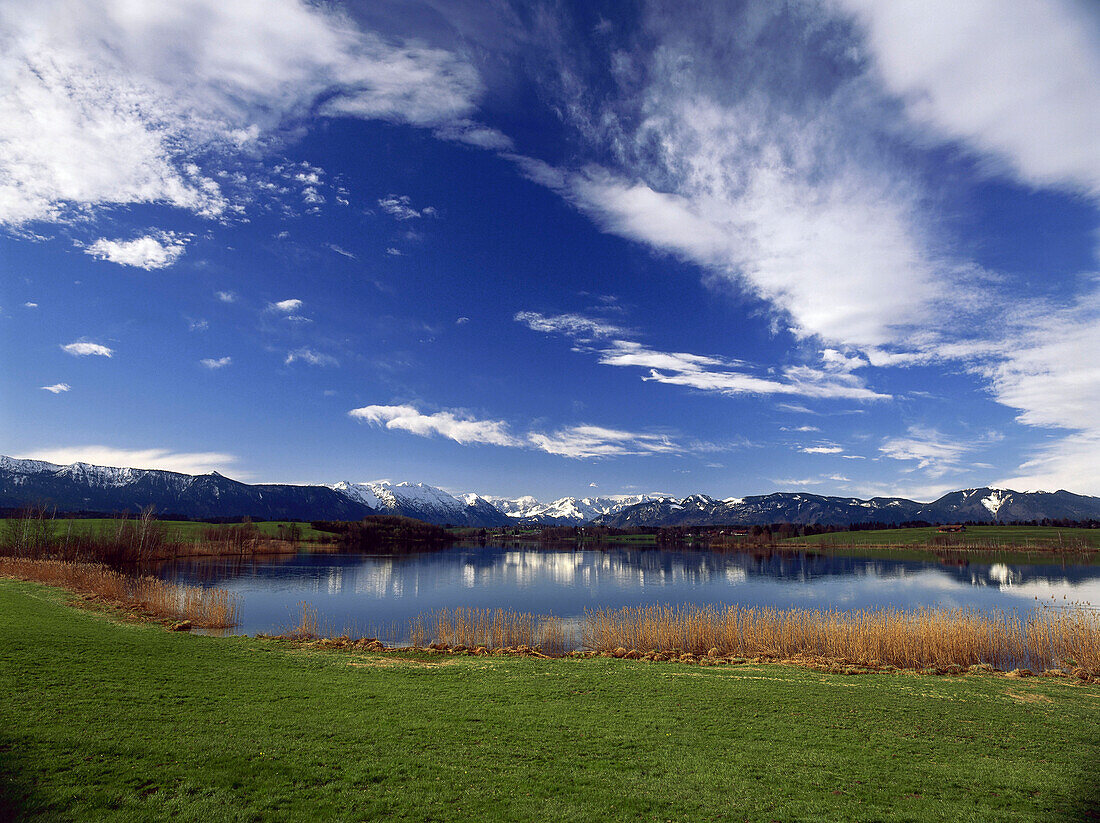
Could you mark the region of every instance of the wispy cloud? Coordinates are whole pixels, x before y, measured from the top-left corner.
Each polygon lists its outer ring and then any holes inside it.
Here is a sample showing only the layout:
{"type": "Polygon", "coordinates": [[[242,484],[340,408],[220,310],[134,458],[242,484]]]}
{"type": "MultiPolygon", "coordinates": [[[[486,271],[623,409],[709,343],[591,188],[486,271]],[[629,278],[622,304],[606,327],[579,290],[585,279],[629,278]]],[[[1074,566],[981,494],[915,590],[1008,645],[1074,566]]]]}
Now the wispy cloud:
{"type": "Polygon", "coordinates": [[[418,209],[412,207],[409,195],[399,195],[391,194],[377,201],[380,208],[392,217],[400,221],[420,218],[426,216],[436,216],[438,211],[433,207],[429,206],[418,209]]]}
{"type": "Polygon", "coordinates": [[[301,362],[310,365],[328,367],[334,367],[339,365],[338,360],[330,355],[317,352],[308,348],[300,348],[288,352],[284,362],[286,366],[297,362],[301,362]]]}
{"type": "Polygon", "coordinates": [[[928,476],[937,477],[954,470],[961,469],[963,457],[974,449],[974,444],[951,438],[933,429],[921,426],[910,426],[907,436],[886,438],[878,449],[884,456],[898,461],[915,461],[919,469],[925,470],[928,476]]]}
{"type": "Polygon", "coordinates": [[[179,452],[161,448],[139,449],[118,448],[100,445],[46,448],[23,452],[18,455],[21,459],[40,460],[62,465],[80,462],[96,465],[145,469],[159,469],[190,474],[199,474],[227,470],[237,459],[234,455],[216,452],[199,452],[195,453],[179,452]]]}
{"type": "Polygon", "coordinates": [[[466,413],[450,410],[426,414],[409,405],[374,405],[350,410],[351,417],[392,430],[403,430],[423,437],[440,436],[464,444],[486,444],[498,446],[539,450],[550,454],[576,459],[593,459],[634,455],[667,454],[682,454],[690,450],[665,433],[635,432],[592,425],[569,426],[550,432],[532,431],[521,435],[513,433],[505,421],[480,419],[466,413]]]}
{"type": "Polygon", "coordinates": [[[1015,488],[1048,489],[1064,488],[1100,495],[1100,417],[1100,373],[1094,353],[1100,350],[1100,286],[1096,286],[1069,307],[1060,308],[1040,304],[1011,332],[1013,337],[1002,360],[979,367],[990,383],[995,400],[1018,411],[1017,420],[1027,426],[1052,430],[1056,437],[1035,448],[1014,474],[997,483],[1015,488]]]}
{"type": "Polygon", "coordinates": [[[38,308],[39,304],[35,302],[27,301],[22,305],[26,308],[31,309],[38,308]]]}
{"type": "Polygon", "coordinates": [[[60,346],[63,351],[75,356],[100,356],[109,358],[113,356],[114,350],[101,344],[85,341],[78,341],[60,346]]]}
{"type": "Polygon", "coordinates": [[[335,244],[330,243],[326,246],[334,252],[349,259],[356,260],[357,256],[353,253],[335,244]]]}
{"type": "Polygon", "coordinates": [[[649,371],[641,380],[730,395],[797,395],[816,398],[840,398],[863,401],[889,399],[887,395],[868,389],[860,377],[851,373],[849,360],[840,369],[834,361],[823,361],[822,367],[794,366],[785,368],[780,377],[764,377],[751,373],[746,362],[717,356],[654,350],[638,342],[616,336],[628,333],[614,324],[576,314],[546,315],[535,312],[518,312],[513,319],[536,331],[559,334],[578,342],[577,350],[595,355],[599,363],[610,366],[642,368],[649,371]]]}
{"type": "Polygon", "coordinates": [[[69,384],[63,382],[45,386],[39,387],[43,390],[56,394],[70,391],[71,387],[69,384]]]}
{"type": "Polygon", "coordinates": [[[175,263],[184,253],[187,241],[186,237],[169,232],[155,232],[148,235],[125,241],[102,238],[84,248],[85,253],[102,260],[113,262],[117,264],[151,270],[166,268],[175,263]]]}
{"type": "Polygon", "coordinates": [[[914,126],[937,134],[946,140],[959,140],[992,162],[993,171],[1004,171],[1034,185],[1066,187],[1100,196],[1100,154],[1096,150],[1096,136],[1100,131],[1100,58],[1097,54],[1095,9],[1061,0],[1037,4],[1020,0],[972,0],[961,6],[948,0],[897,0],[887,3],[870,0],[839,0],[839,5],[852,11],[864,26],[875,67],[886,86],[903,101],[914,126]]]}
{"type": "Polygon", "coordinates": [[[0,8],[5,47],[0,60],[0,145],[0,223],[16,227],[33,220],[68,221],[102,205],[161,203],[210,218],[231,214],[254,193],[247,182],[239,202],[220,171],[264,151],[282,127],[319,104],[323,114],[390,121],[435,129],[439,137],[489,145],[492,133],[470,119],[484,87],[472,66],[454,53],[364,31],[338,9],[290,0],[251,1],[184,0],[172,6],[171,22],[127,3],[14,2],[0,8]]]}
{"type": "Polygon", "coordinates": [[[818,445],[816,446],[801,446],[798,450],[803,453],[808,454],[820,454],[825,455],[840,454],[844,451],[843,447],[834,445],[818,445]]]}
{"type": "Polygon", "coordinates": [[[204,358],[199,361],[202,366],[211,370],[215,370],[227,367],[232,364],[232,358],[229,356],[225,356],[218,358],[204,358]]]}
{"type": "Polygon", "coordinates": [[[668,435],[626,431],[590,425],[581,425],[564,428],[548,434],[532,432],[527,439],[537,448],[548,453],[576,459],[612,457],[634,455],[663,454],[682,454],[685,450],[683,446],[675,442],[668,435]]]}
{"type": "Polygon", "coordinates": [[[372,405],[351,410],[348,414],[353,418],[392,430],[401,430],[422,436],[438,435],[462,444],[488,444],[502,446],[522,446],[522,441],[509,433],[505,422],[494,420],[480,420],[462,413],[447,411],[425,414],[410,405],[372,405]]]}
{"type": "Polygon", "coordinates": [[[236,302],[237,298],[236,294],[230,291],[215,291],[215,297],[220,301],[226,303],[232,303],[236,302]]]}
{"type": "Polygon", "coordinates": [[[523,311],[516,313],[513,319],[537,332],[560,334],[583,341],[627,335],[628,331],[608,322],[576,314],[545,315],[539,312],[523,311]]]}

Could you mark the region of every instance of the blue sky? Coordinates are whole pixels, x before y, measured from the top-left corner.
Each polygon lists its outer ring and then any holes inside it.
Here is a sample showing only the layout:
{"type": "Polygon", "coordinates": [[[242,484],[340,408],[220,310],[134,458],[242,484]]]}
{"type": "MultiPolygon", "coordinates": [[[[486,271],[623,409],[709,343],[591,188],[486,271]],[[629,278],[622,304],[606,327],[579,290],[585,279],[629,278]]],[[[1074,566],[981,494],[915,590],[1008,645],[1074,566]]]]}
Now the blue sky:
{"type": "Polygon", "coordinates": [[[931,499],[950,489],[986,485],[1100,494],[1100,11],[1090,2],[807,0],[795,3],[332,3],[188,0],[160,3],[9,1],[0,8],[0,454],[221,473],[252,481],[419,480],[456,491],[544,497],[657,491],[731,496],[786,490],[931,499]]]}

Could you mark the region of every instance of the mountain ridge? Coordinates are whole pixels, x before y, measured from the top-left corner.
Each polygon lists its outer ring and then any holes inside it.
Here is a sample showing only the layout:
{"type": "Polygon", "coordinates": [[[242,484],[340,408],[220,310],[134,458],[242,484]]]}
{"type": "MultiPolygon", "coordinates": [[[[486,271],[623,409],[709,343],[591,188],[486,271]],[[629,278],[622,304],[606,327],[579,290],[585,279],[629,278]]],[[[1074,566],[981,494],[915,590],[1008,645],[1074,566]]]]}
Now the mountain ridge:
{"type": "Polygon", "coordinates": [[[135,511],[152,504],[161,512],[197,518],[250,516],[258,519],[353,520],[374,514],[398,514],[442,525],[493,527],[513,525],[604,525],[616,528],[678,526],[751,525],[783,522],[839,526],[878,523],[974,521],[992,523],[1051,519],[1100,520],[1100,498],[1065,491],[1039,492],[984,487],[954,491],[926,504],[900,497],[858,498],[791,492],[720,498],[698,493],[682,497],[657,493],[559,498],[545,503],[529,495],[513,498],[466,493],[455,495],[424,483],[355,483],[343,481],[329,485],[245,484],[214,472],[194,476],[169,470],[108,467],[79,462],[67,465],[0,456],[0,508],[16,508],[41,502],[63,511],[135,511]]]}

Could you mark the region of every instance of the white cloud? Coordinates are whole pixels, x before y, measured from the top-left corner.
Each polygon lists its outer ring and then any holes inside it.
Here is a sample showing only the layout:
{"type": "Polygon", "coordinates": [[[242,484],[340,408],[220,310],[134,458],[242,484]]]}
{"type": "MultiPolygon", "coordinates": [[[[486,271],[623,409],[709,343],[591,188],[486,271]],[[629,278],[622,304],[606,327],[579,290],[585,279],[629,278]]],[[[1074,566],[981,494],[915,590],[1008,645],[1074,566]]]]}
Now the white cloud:
{"type": "Polygon", "coordinates": [[[230,291],[216,291],[215,295],[218,300],[225,303],[231,303],[235,302],[237,298],[236,294],[230,291]]]}
{"type": "Polygon", "coordinates": [[[38,308],[38,303],[29,301],[23,304],[24,307],[29,309],[38,308]]]}
{"type": "Polygon", "coordinates": [[[975,445],[950,438],[933,429],[921,426],[911,426],[906,437],[886,438],[878,450],[885,456],[898,461],[916,461],[918,469],[927,470],[927,475],[933,477],[941,476],[947,472],[961,468],[963,456],[972,451],[975,445]]]}
{"type": "Polygon", "coordinates": [[[504,421],[478,419],[462,412],[446,411],[426,414],[409,405],[372,405],[348,411],[351,417],[393,430],[401,430],[425,437],[440,436],[465,444],[484,444],[520,448],[532,448],[552,454],[577,459],[656,454],[680,454],[689,451],[665,434],[627,431],[591,425],[570,426],[548,433],[533,431],[521,436],[513,434],[504,421]]]}
{"type": "Polygon", "coordinates": [[[388,247],[386,250],[386,254],[392,256],[402,256],[403,252],[399,249],[392,247],[388,247]]]}
{"type": "Polygon", "coordinates": [[[43,390],[56,394],[70,391],[71,387],[68,383],[57,383],[52,385],[39,387],[43,390]]]}
{"type": "Polygon", "coordinates": [[[1094,7],[1064,0],[969,0],[961,5],[950,0],[839,0],[839,4],[855,13],[865,27],[878,71],[886,85],[904,101],[912,122],[947,139],[959,139],[995,161],[996,166],[1033,185],[1066,187],[1100,196],[1100,155],[1096,135],[1100,133],[1100,37],[1094,7]]]}
{"type": "Polygon", "coordinates": [[[328,367],[340,365],[338,360],[332,356],[314,351],[308,348],[299,348],[288,353],[284,362],[286,366],[296,362],[302,362],[311,365],[328,367]]]}
{"type": "Polygon", "coordinates": [[[833,445],[826,445],[824,446],[803,446],[798,448],[800,452],[808,454],[841,454],[844,450],[842,447],[833,445]]]}
{"type": "Polygon", "coordinates": [[[1054,491],[1062,489],[1077,493],[1100,496],[1100,476],[1097,471],[1100,461],[1100,431],[1089,430],[1063,436],[1035,449],[1033,455],[1019,466],[1015,473],[994,481],[994,486],[1022,490],[1037,490],[1054,491]]]}
{"type": "Polygon", "coordinates": [[[548,453],[576,459],[598,458],[633,455],[662,454],[680,454],[686,450],[666,435],[626,431],[590,425],[579,425],[561,429],[549,434],[533,432],[528,435],[528,440],[537,448],[548,453]]]}
{"type": "Polygon", "coordinates": [[[525,325],[532,330],[547,333],[555,333],[585,341],[597,338],[603,338],[628,334],[627,331],[607,322],[576,314],[544,315],[538,312],[522,311],[515,314],[512,319],[525,325]]]}
{"type": "Polygon", "coordinates": [[[522,442],[507,431],[507,424],[502,421],[482,420],[448,410],[425,415],[414,407],[406,405],[372,405],[348,411],[351,417],[392,430],[401,430],[422,436],[438,435],[463,444],[488,444],[502,446],[519,446],[522,442]]]}
{"type": "Polygon", "coordinates": [[[236,206],[215,179],[227,164],[265,150],[283,126],[305,114],[323,98],[322,113],[392,121],[436,129],[439,136],[487,145],[492,133],[469,120],[483,88],[475,69],[455,54],[362,31],[341,11],[296,0],[183,0],[154,7],[122,0],[11,0],[0,5],[0,123],[0,223],[15,227],[34,220],[63,221],[100,206],[145,203],[167,204],[208,218],[226,214],[236,206]]]}
{"type": "Polygon", "coordinates": [[[291,314],[299,310],[303,304],[303,300],[292,298],[274,302],[269,302],[268,307],[269,311],[287,314],[291,314]]]}
{"type": "Polygon", "coordinates": [[[213,370],[220,369],[231,365],[232,361],[230,355],[218,358],[204,358],[199,361],[201,365],[208,369],[213,370]]]}
{"type": "Polygon", "coordinates": [[[399,195],[391,194],[378,200],[378,205],[389,215],[400,221],[436,215],[437,211],[431,206],[418,210],[412,207],[410,197],[406,195],[399,195]]]}
{"type": "Polygon", "coordinates": [[[326,246],[336,253],[353,260],[357,259],[357,257],[354,253],[350,252],[335,244],[330,243],[326,246]]]}
{"type": "Polygon", "coordinates": [[[468,324],[470,322],[470,318],[462,316],[455,320],[455,324],[460,326],[468,324]]]}
{"type": "Polygon", "coordinates": [[[186,238],[170,232],[156,232],[127,241],[109,240],[103,237],[83,249],[86,253],[98,259],[147,270],[161,269],[173,265],[183,254],[186,247],[186,238]]]}
{"type": "Polygon", "coordinates": [[[594,353],[602,365],[648,369],[642,380],[731,395],[798,395],[817,398],[840,398],[864,401],[886,399],[890,397],[867,388],[858,376],[832,368],[818,369],[802,366],[784,368],[781,377],[763,377],[752,374],[744,362],[715,356],[653,350],[635,341],[615,338],[628,332],[612,324],[576,314],[546,315],[535,312],[518,312],[513,319],[536,331],[561,334],[584,344],[576,350],[594,353]]]}
{"type": "Polygon", "coordinates": [[[189,331],[196,332],[203,332],[209,330],[209,323],[206,319],[190,320],[188,326],[189,331]]]}
{"type": "Polygon", "coordinates": [[[1100,351],[1100,287],[1095,287],[1074,304],[1061,310],[1042,305],[1036,306],[1020,328],[1013,328],[1002,360],[986,366],[982,373],[989,379],[995,400],[1018,411],[1017,420],[1024,425],[1055,430],[1053,439],[1037,447],[1013,475],[997,483],[1015,488],[1062,489],[1100,495],[1100,369],[1095,352],[1100,351]]]}
{"type": "Polygon", "coordinates": [[[63,465],[79,462],[112,467],[128,467],[144,469],[159,469],[190,474],[199,474],[226,470],[229,464],[236,462],[237,458],[229,454],[213,452],[189,453],[174,452],[167,449],[125,449],[96,445],[39,449],[19,454],[19,458],[45,461],[63,465]]]}
{"type": "Polygon", "coordinates": [[[101,356],[111,358],[115,351],[104,345],[86,341],[78,341],[69,344],[61,345],[62,350],[74,356],[101,356]]]}

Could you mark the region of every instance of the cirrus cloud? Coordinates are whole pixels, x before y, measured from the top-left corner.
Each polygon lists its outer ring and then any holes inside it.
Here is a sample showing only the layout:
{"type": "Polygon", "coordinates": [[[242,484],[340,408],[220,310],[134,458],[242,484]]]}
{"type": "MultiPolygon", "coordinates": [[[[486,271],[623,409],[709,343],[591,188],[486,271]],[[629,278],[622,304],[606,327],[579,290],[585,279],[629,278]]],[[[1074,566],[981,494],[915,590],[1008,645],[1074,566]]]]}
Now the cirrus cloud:
{"type": "Polygon", "coordinates": [[[162,448],[131,449],[97,445],[52,447],[22,452],[16,456],[20,459],[40,460],[61,465],[66,465],[78,462],[111,467],[129,467],[141,469],[158,469],[189,474],[200,474],[224,470],[237,461],[237,457],[231,454],[216,452],[178,452],[162,448]]]}

